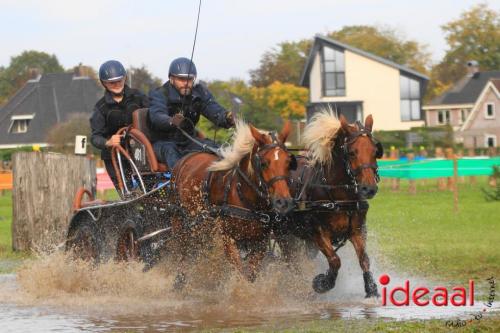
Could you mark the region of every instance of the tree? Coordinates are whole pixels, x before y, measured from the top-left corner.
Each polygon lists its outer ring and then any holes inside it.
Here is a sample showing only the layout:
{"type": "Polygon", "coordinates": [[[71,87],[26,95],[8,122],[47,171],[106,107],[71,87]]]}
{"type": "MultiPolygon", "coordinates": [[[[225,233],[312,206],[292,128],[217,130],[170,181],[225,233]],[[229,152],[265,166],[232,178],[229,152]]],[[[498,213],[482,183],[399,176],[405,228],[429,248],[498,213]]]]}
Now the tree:
{"type": "Polygon", "coordinates": [[[152,75],[147,69],[145,65],[140,66],[142,67],[130,67],[128,71],[128,76],[129,82],[132,88],[138,89],[144,93],[148,94],[150,90],[162,85],[161,79],[152,75]]]}
{"type": "Polygon", "coordinates": [[[306,110],[305,105],[308,99],[308,91],[306,88],[298,87],[292,84],[275,81],[271,85],[261,88],[252,86],[251,91],[254,95],[252,100],[259,100],[264,105],[265,111],[274,115],[279,116],[283,119],[301,119],[305,117],[306,110]]]}
{"type": "Polygon", "coordinates": [[[56,56],[42,52],[31,50],[29,51],[25,51],[19,55],[11,58],[10,65],[0,72],[0,104],[5,103],[9,97],[25,84],[28,79],[35,74],[50,73],[57,73],[64,72],[64,68],[60,64],[56,56]]]}
{"type": "MultiPolygon", "coordinates": [[[[425,46],[415,41],[406,39],[398,34],[394,29],[370,26],[346,26],[340,30],[328,33],[327,36],[349,45],[409,67],[426,74],[431,64],[430,55],[425,46]]],[[[278,80],[283,83],[298,84],[304,65],[312,45],[312,39],[305,39],[297,42],[284,42],[264,54],[261,59],[259,68],[250,71],[252,85],[259,87],[267,86],[278,80]]]]}
{"type": "MultiPolygon", "coordinates": [[[[71,118],[64,122],[55,124],[48,132],[47,137],[47,141],[50,146],[50,150],[63,153],[71,153],[74,151],[75,135],[86,135],[89,143],[91,131],[88,114],[74,114],[71,118]]],[[[92,146],[88,145],[89,149],[92,146]]]]}
{"type": "Polygon", "coordinates": [[[433,76],[438,84],[449,84],[458,80],[466,74],[466,62],[472,60],[478,61],[481,70],[498,70],[500,67],[500,13],[491,9],[485,4],[478,4],[467,11],[463,12],[459,18],[444,25],[442,29],[445,33],[448,49],[442,61],[433,68],[433,76]]]}
{"type": "Polygon", "coordinates": [[[302,70],[305,64],[312,42],[310,39],[305,39],[297,42],[284,42],[279,44],[277,48],[274,48],[270,51],[265,52],[260,61],[260,67],[250,71],[251,80],[251,84],[258,87],[266,86],[271,84],[275,81],[279,81],[285,83],[298,84],[302,70]]]}

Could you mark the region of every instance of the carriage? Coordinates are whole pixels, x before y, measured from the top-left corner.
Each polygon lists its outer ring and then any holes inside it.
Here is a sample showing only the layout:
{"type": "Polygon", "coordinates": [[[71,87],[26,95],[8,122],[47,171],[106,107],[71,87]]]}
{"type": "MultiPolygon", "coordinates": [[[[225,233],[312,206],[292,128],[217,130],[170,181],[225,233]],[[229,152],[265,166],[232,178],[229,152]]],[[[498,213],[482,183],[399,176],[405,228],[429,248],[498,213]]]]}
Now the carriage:
{"type": "Polygon", "coordinates": [[[365,221],[368,208],[367,199],[375,195],[378,178],[376,161],[381,155],[381,145],[371,136],[372,118],[368,116],[364,123],[348,124],[342,115],[339,120],[330,112],[324,112],[311,123],[308,158],[291,154],[283,144],[290,129],[287,123],[279,135],[263,133],[252,127],[244,128],[247,138],[253,136],[252,145],[243,143],[245,135],[234,140],[242,145],[219,155],[198,153],[185,156],[172,171],[157,161],[152,148],[147,123],[147,109],[134,111],[132,126],[120,130],[125,144],[113,150],[113,163],[119,180],[120,200],[113,202],[94,201],[88,191],[81,189],[75,197],[74,212],[69,228],[66,249],[76,249],[79,257],[98,261],[113,258],[120,260],[141,259],[150,267],[158,260],[159,250],[168,240],[191,230],[206,221],[224,217],[221,227],[227,239],[225,250],[230,261],[250,280],[254,280],[272,238],[273,250],[278,244],[282,260],[293,261],[295,244],[291,244],[291,235],[300,237],[327,256],[329,267],[327,273],[317,275],[313,282],[314,291],[321,293],[333,289],[340,263],[336,250],[348,240],[352,242],[360,260],[367,297],[377,296],[378,292],[370,271],[369,262],[365,249],[365,221]],[[253,246],[248,255],[251,268],[244,271],[238,246],[241,241],[253,246]],[[123,161],[130,164],[131,176],[127,178],[123,161]],[[87,195],[90,201],[82,200],[87,195]]]}

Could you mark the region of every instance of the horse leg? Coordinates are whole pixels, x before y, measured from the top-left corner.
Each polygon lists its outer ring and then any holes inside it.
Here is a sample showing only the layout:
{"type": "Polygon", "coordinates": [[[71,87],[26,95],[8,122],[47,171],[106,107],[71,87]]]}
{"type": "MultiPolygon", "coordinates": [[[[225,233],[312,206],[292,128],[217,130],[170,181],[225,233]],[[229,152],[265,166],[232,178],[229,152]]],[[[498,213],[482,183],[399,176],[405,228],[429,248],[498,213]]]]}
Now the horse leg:
{"type": "Polygon", "coordinates": [[[377,289],[377,286],[373,278],[372,272],[370,270],[370,261],[366,251],[366,230],[364,225],[360,228],[356,228],[350,238],[351,243],[352,243],[357,254],[360,266],[363,272],[364,285],[366,296],[366,298],[373,297],[378,297],[380,296],[377,289]]]}
{"type": "Polygon", "coordinates": [[[234,239],[233,239],[228,236],[223,236],[223,241],[225,253],[228,259],[231,263],[240,273],[240,274],[244,275],[243,266],[239,250],[234,239]]]}
{"type": "Polygon", "coordinates": [[[275,240],[279,247],[281,251],[281,255],[286,265],[296,273],[300,272],[299,257],[300,259],[301,251],[305,252],[306,250],[302,248],[303,243],[304,241],[295,237],[295,236],[288,234],[283,234],[279,235],[275,235],[275,240]]]}
{"type": "Polygon", "coordinates": [[[329,264],[329,268],[326,274],[320,274],[316,276],[313,280],[313,289],[318,293],[324,293],[334,288],[338,272],[340,268],[341,264],[340,258],[336,253],[334,249],[332,244],[331,233],[327,231],[320,228],[319,229],[314,236],[314,239],[317,245],[320,250],[325,256],[329,264]]]}
{"type": "Polygon", "coordinates": [[[259,242],[253,246],[249,254],[248,269],[248,273],[247,277],[250,282],[254,282],[260,269],[263,258],[264,258],[267,246],[267,240],[259,242]]]}

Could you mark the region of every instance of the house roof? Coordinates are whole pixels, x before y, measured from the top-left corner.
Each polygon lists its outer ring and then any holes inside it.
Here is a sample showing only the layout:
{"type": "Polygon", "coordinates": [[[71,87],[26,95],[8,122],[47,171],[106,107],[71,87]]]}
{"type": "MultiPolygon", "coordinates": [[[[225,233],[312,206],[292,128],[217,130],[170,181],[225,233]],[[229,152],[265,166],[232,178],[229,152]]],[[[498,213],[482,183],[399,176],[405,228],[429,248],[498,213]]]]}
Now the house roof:
{"type": "Polygon", "coordinates": [[[0,145],[19,145],[45,142],[49,129],[57,123],[67,121],[72,115],[86,113],[90,115],[97,100],[102,93],[102,89],[92,78],[76,76],[72,73],[59,73],[55,74],[45,74],[33,80],[29,80],[9,101],[0,111],[0,145]],[[9,133],[13,119],[33,115],[26,133],[9,133]]]}
{"type": "Polygon", "coordinates": [[[500,71],[487,71],[483,72],[478,72],[473,75],[466,75],[461,79],[450,89],[446,92],[432,100],[428,105],[443,105],[466,104],[474,104],[480,95],[486,85],[490,80],[495,78],[500,79],[500,71]]]}
{"type": "Polygon", "coordinates": [[[429,80],[429,77],[412,69],[408,67],[391,61],[368,52],[351,46],[330,38],[317,34],[315,37],[314,43],[311,49],[300,79],[300,86],[309,86],[309,74],[313,64],[315,55],[318,50],[319,50],[321,45],[326,43],[337,48],[343,49],[370,59],[394,68],[399,70],[404,73],[414,76],[423,80],[429,80]]]}
{"type": "Polygon", "coordinates": [[[487,82],[483,89],[481,90],[480,94],[475,102],[475,104],[472,109],[472,111],[467,118],[463,125],[461,126],[460,131],[468,130],[473,125],[475,118],[476,120],[477,115],[480,111],[480,107],[481,103],[490,88],[500,101],[500,79],[492,79],[487,82]]]}

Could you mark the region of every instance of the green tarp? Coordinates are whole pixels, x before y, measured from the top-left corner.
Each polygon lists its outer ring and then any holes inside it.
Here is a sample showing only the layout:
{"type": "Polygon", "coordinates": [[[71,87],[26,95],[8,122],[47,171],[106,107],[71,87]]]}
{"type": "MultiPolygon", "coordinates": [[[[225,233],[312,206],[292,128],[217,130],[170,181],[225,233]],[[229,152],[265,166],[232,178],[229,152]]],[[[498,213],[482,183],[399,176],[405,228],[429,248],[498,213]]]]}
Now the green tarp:
{"type": "MultiPolygon", "coordinates": [[[[380,177],[414,179],[432,178],[447,177],[453,177],[453,160],[443,159],[427,159],[411,162],[396,160],[395,161],[383,160],[378,160],[379,170],[380,177]]],[[[500,166],[500,157],[490,158],[485,158],[464,158],[458,159],[458,176],[470,176],[491,175],[495,165],[500,166]]]]}

